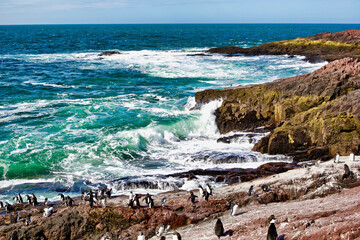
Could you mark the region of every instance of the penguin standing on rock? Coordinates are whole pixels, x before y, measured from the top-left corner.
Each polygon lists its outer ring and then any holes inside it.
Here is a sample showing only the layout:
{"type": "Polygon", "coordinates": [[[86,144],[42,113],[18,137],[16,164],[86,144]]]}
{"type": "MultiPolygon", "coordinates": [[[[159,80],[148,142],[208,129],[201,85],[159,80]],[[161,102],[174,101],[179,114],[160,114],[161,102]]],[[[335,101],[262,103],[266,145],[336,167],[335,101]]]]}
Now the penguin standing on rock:
{"type": "Polygon", "coordinates": [[[248,191],[248,196],[251,196],[253,192],[254,187],[255,186],[251,185],[248,191]]]}
{"type": "Polygon", "coordinates": [[[206,191],[210,194],[208,195],[213,195],[213,192],[211,186],[208,184],[206,184],[206,191]]]}
{"type": "Polygon", "coordinates": [[[161,201],[161,206],[164,207],[166,206],[166,200],[167,200],[165,196],[161,201]]]}
{"type": "Polygon", "coordinates": [[[135,194],[134,201],[135,203],[135,207],[141,207],[140,201],[140,197],[141,198],[139,194],[135,194]]]}
{"type": "Polygon", "coordinates": [[[275,219],[272,219],[270,222],[270,224],[267,235],[267,240],[276,240],[278,235],[277,232],[275,225],[275,219]]]}
{"type": "Polygon", "coordinates": [[[141,232],[140,232],[137,238],[137,240],[146,240],[145,235],[141,232]]]}
{"type": "Polygon", "coordinates": [[[110,189],[106,189],[105,193],[108,198],[111,199],[112,189],[111,187],[110,189]]]}
{"type": "Polygon", "coordinates": [[[4,205],[2,201],[0,201],[0,208],[4,208],[4,205]]]}
{"type": "Polygon", "coordinates": [[[60,198],[63,203],[65,200],[65,198],[63,194],[61,193],[58,194],[58,195],[60,198]]]}
{"type": "Polygon", "coordinates": [[[207,201],[208,201],[211,194],[206,190],[205,190],[203,194],[203,196],[206,202],[207,201]]]}
{"type": "Polygon", "coordinates": [[[22,205],[23,201],[23,200],[20,193],[18,193],[19,203],[21,203],[22,205]]]}
{"type": "Polygon", "coordinates": [[[218,218],[216,223],[215,226],[214,231],[215,229],[215,234],[218,238],[219,240],[220,238],[220,237],[224,235],[224,230],[223,225],[220,219],[218,218]]]}
{"type": "Polygon", "coordinates": [[[163,224],[159,225],[157,232],[156,230],[156,235],[160,238],[163,234],[165,230],[165,228],[163,224]]]}
{"type": "Polygon", "coordinates": [[[181,235],[177,232],[175,231],[173,234],[173,240],[182,240],[181,235]]]}
{"type": "Polygon", "coordinates": [[[197,196],[195,195],[194,194],[191,190],[190,192],[190,197],[189,198],[192,203],[195,203],[196,201],[197,196]]]}
{"type": "Polygon", "coordinates": [[[39,204],[38,203],[38,202],[36,197],[34,193],[30,194],[32,195],[32,201],[34,206],[39,204]]]}
{"type": "Polygon", "coordinates": [[[204,194],[204,190],[202,186],[200,184],[199,186],[199,192],[200,198],[203,198],[204,194]]]}
{"type": "Polygon", "coordinates": [[[24,195],[26,196],[28,204],[31,205],[32,205],[32,199],[28,194],[24,195]]]}
{"type": "Polygon", "coordinates": [[[238,204],[234,204],[232,207],[231,212],[231,216],[235,216],[238,208],[239,207],[238,204]]]}

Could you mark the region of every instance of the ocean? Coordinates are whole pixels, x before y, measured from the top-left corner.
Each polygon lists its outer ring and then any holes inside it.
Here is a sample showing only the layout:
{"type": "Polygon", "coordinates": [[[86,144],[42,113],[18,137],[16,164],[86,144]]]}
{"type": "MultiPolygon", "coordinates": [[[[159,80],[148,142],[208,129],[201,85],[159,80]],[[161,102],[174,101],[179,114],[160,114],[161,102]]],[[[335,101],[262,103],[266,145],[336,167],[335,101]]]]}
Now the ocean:
{"type": "MultiPolygon", "coordinates": [[[[311,72],[323,66],[326,62],[313,64],[303,61],[301,56],[290,58],[286,56],[227,57],[222,55],[214,55],[210,57],[189,56],[213,47],[233,45],[243,47],[249,47],[269,42],[313,35],[322,32],[334,32],[352,29],[360,29],[360,25],[328,24],[138,24],[134,25],[64,25],[0,26],[0,200],[10,200],[17,193],[34,193],[43,198],[57,199],[57,194],[61,192],[72,196],[77,195],[89,188],[112,187],[115,194],[125,194],[133,188],[138,192],[156,193],[179,188],[187,189],[195,187],[187,180],[163,177],[167,174],[195,169],[242,167],[254,168],[267,161],[290,161],[286,156],[269,156],[251,151],[252,145],[264,135],[259,133],[252,139],[245,137],[229,144],[218,143],[217,139],[222,136],[216,128],[214,110],[221,105],[221,100],[212,102],[197,110],[191,110],[195,105],[194,94],[200,90],[267,82],[277,79],[311,72]],[[139,185],[139,180],[152,182],[151,189],[145,189],[139,185]],[[98,56],[103,51],[118,51],[122,53],[109,56],[98,56]]],[[[206,182],[207,178],[199,178],[200,182],[206,182]]]]}

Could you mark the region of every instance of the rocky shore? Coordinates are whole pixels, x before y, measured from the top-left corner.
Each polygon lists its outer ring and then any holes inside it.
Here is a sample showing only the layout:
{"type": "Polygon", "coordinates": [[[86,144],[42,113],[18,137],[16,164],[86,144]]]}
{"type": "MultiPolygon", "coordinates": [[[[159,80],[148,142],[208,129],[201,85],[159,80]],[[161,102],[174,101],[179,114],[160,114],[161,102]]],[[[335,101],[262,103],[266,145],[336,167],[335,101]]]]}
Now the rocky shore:
{"type": "MultiPolygon", "coordinates": [[[[197,178],[204,175],[210,176],[212,181],[225,183],[230,185],[215,189],[208,202],[198,196],[194,204],[189,199],[190,193],[182,189],[153,196],[155,207],[149,208],[142,202],[142,207],[128,208],[128,196],[114,196],[107,199],[106,208],[99,204],[92,208],[78,196],[73,207],[66,207],[62,201],[54,203],[52,216],[43,217],[45,205],[14,204],[11,210],[0,209],[0,239],[136,239],[141,231],[149,239],[159,239],[156,235],[156,231],[160,224],[172,227],[163,233],[166,239],[172,239],[172,234],[175,230],[181,234],[183,239],[217,239],[214,233],[214,227],[217,217],[224,222],[225,234],[221,239],[265,239],[268,227],[267,220],[273,213],[276,217],[276,224],[281,239],[353,239],[360,238],[359,196],[360,184],[360,159],[350,160],[346,157],[340,158],[340,162],[322,161],[331,159],[338,153],[345,156],[351,153],[360,155],[360,57],[360,31],[352,30],[339,33],[324,33],[309,37],[271,43],[247,49],[235,47],[225,47],[210,49],[205,55],[217,53],[227,54],[264,55],[274,54],[303,55],[310,61],[334,60],[315,72],[259,85],[241,86],[218,90],[206,90],[195,94],[198,106],[216,99],[223,99],[221,107],[216,110],[216,123],[221,133],[244,131],[250,136],[256,132],[270,132],[255,144],[253,150],[268,154],[284,154],[295,159],[292,163],[266,163],[256,169],[197,170],[166,176],[185,179],[194,186],[198,185],[197,178]],[[231,217],[227,207],[230,202],[239,206],[237,213],[231,217]],[[163,198],[167,199],[165,206],[159,205],[163,198]],[[32,216],[30,224],[25,224],[29,215],[32,216]],[[350,167],[350,172],[346,170],[345,164],[350,167]]],[[[243,134],[234,133],[234,135],[221,138],[217,141],[228,143],[243,134]]],[[[194,190],[195,195],[200,196],[199,190],[194,190]]],[[[120,54],[114,52],[108,54],[120,54]]]]}
{"type": "Polygon", "coordinates": [[[284,55],[286,54],[290,56],[295,55],[301,55],[307,57],[304,59],[311,62],[326,61],[332,61],[347,57],[358,58],[360,57],[360,30],[348,30],[343,32],[331,33],[320,33],[314,36],[306,37],[300,37],[293,40],[287,40],[263,44],[259,46],[255,46],[250,48],[244,48],[233,46],[229,46],[213,48],[207,51],[208,54],[218,53],[225,54],[229,56],[243,54],[247,56],[270,55],[284,55]]]}
{"type": "MultiPolygon", "coordinates": [[[[359,160],[351,161],[344,157],[337,163],[330,161],[310,166],[306,166],[263,178],[259,178],[248,182],[234,184],[216,189],[208,202],[201,198],[197,198],[195,204],[189,201],[189,192],[181,190],[159,194],[153,197],[155,202],[155,208],[150,208],[145,206],[132,209],[127,206],[129,196],[115,196],[108,199],[106,209],[99,204],[92,208],[77,197],[73,207],[66,207],[60,202],[55,203],[53,213],[48,217],[43,217],[43,205],[31,206],[27,204],[14,204],[14,210],[0,216],[0,239],[127,239],[131,240],[136,239],[139,233],[143,232],[147,239],[159,239],[156,235],[156,231],[159,225],[171,226],[163,235],[168,239],[172,239],[172,234],[175,230],[181,234],[183,239],[217,239],[213,230],[216,219],[221,217],[227,235],[221,239],[265,239],[267,229],[266,220],[272,214],[276,215],[278,232],[285,239],[338,239],[342,238],[353,239],[360,236],[358,211],[360,207],[358,203],[360,183],[359,173],[360,165],[359,160]],[[235,215],[230,216],[227,206],[228,202],[240,205],[235,215]],[[33,216],[29,225],[24,224],[23,220],[29,213],[33,216]],[[346,175],[344,169],[345,162],[350,168],[350,174],[346,175]],[[160,202],[166,196],[167,201],[165,206],[160,206],[160,202]],[[249,189],[253,185],[253,191],[249,195],[249,189]]],[[[200,196],[199,192],[195,190],[195,195],[200,196]]]]}

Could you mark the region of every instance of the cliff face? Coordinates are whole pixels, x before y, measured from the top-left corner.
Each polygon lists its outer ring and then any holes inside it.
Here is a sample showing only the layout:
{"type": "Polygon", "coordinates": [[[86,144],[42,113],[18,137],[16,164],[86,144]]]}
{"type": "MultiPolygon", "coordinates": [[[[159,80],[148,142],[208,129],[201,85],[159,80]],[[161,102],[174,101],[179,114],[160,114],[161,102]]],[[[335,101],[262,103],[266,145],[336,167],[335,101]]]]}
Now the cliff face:
{"type": "Polygon", "coordinates": [[[300,37],[293,40],[287,40],[263,44],[259,46],[255,46],[250,48],[244,48],[233,46],[220,47],[209,49],[207,53],[219,53],[231,55],[236,54],[242,54],[250,56],[261,55],[281,55],[285,54],[292,55],[301,55],[306,56],[306,60],[313,62],[321,60],[331,61],[340,59],[345,57],[360,58],[360,30],[347,30],[347,31],[335,33],[322,33],[309,37],[300,37]]]}
{"type": "Polygon", "coordinates": [[[304,158],[316,158],[321,157],[328,158],[338,152],[345,155],[351,152],[359,153],[360,141],[360,65],[359,59],[345,58],[330,63],[315,72],[259,85],[219,90],[209,90],[197,93],[195,96],[198,103],[203,103],[220,98],[224,99],[222,105],[216,112],[216,121],[221,133],[225,133],[233,131],[252,131],[256,128],[264,126],[273,131],[253,147],[255,151],[272,154],[285,154],[294,156],[295,160],[300,160],[304,158]]]}

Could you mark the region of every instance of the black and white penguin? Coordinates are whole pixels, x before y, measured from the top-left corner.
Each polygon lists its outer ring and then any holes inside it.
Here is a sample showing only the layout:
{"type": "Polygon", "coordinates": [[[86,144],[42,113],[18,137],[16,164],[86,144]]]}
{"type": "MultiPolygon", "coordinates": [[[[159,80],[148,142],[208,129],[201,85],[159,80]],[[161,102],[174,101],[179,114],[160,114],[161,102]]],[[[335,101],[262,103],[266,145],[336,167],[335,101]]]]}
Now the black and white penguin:
{"type": "Polygon", "coordinates": [[[129,199],[128,206],[130,208],[134,208],[134,200],[133,199],[129,199]]]}
{"type": "Polygon", "coordinates": [[[194,194],[191,190],[190,192],[190,197],[189,198],[192,203],[195,203],[196,201],[197,196],[195,195],[194,194]]]}
{"type": "Polygon", "coordinates": [[[4,208],[4,205],[2,201],[0,201],[0,208],[4,208]]]}
{"type": "Polygon", "coordinates": [[[17,203],[20,203],[20,201],[18,197],[19,196],[15,196],[14,198],[13,196],[13,200],[17,203]]]}
{"type": "Polygon", "coordinates": [[[25,222],[24,222],[26,226],[29,226],[31,224],[32,216],[31,214],[28,214],[25,219],[25,222]]]}
{"type": "Polygon", "coordinates": [[[175,231],[173,234],[173,240],[182,240],[181,235],[177,232],[175,231]]]}
{"type": "Polygon", "coordinates": [[[140,232],[137,238],[137,240],[146,240],[145,235],[141,232],[140,232]]]}
{"type": "Polygon", "coordinates": [[[262,185],[261,187],[264,192],[268,192],[269,190],[269,186],[266,184],[262,185]]]}
{"type": "Polygon", "coordinates": [[[100,196],[101,200],[103,198],[105,198],[105,190],[107,189],[103,188],[101,189],[100,190],[100,196]]]}
{"type": "Polygon", "coordinates": [[[351,173],[349,166],[346,164],[344,164],[344,169],[345,173],[344,173],[342,178],[343,180],[350,177],[352,175],[352,171],[351,173]]]}
{"type": "Polygon", "coordinates": [[[106,189],[105,193],[108,198],[111,199],[112,189],[111,187],[110,189],[106,189]]]}
{"type": "Polygon", "coordinates": [[[131,190],[129,196],[129,201],[134,199],[134,195],[135,196],[131,190]]]}
{"type": "Polygon", "coordinates": [[[135,194],[134,199],[135,207],[141,207],[140,201],[140,197],[141,198],[139,194],[135,194]]]}
{"type": "Polygon", "coordinates": [[[165,230],[165,228],[163,224],[161,224],[157,227],[156,234],[159,238],[163,235],[163,234],[165,230]]]}
{"type": "Polygon", "coordinates": [[[93,208],[94,206],[94,201],[95,203],[94,198],[94,196],[92,191],[90,188],[89,193],[89,204],[90,208],[93,208]]]}
{"type": "Polygon", "coordinates": [[[65,199],[65,205],[69,207],[72,207],[74,202],[74,201],[70,196],[66,196],[65,199]]]}
{"type": "Polygon", "coordinates": [[[58,195],[60,198],[63,203],[65,200],[65,196],[61,193],[58,194],[58,195]]]}
{"type": "Polygon", "coordinates": [[[165,196],[161,201],[161,206],[164,207],[166,206],[166,200],[167,200],[165,196]]]}
{"type": "Polygon", "coordinates": [[[199,187],[199,192],[200,198],[203,198],[204,196],[204,190],[202,186],[200,184],[199,186],[198,189],[199,187]]]}
{"type": "Polygon", "coordinates": [[[18,193],[19,203],[23,203],[23,198],[22,198],[20,193],[18,193]]]}
{"type": "Polygon", "coordinates": [[[253,192],[254,187],[255,186],[251,185],[248,191],[248,196],[251,196],[253,192]]]}
{"type": "Polygon", "coordinates": [[[220,219],[218,218],[216,223],[215,226],[214,231],[215,229],[215,234],[218,238],[219,240],[220,238],[220,237],[224,235],[224,230],[223,225],[220,219]]]}
{"type": "Polygon", "coordinates": [[[150,208],[154,208],[155,206],[154,201],[151,197],[150,200],[148,207],[150,208]]]}
{"type": "Polygon", "coordinates": [[[104,199],[100,199],[101,203],[103,208],[106,208],[106,198],[102,198],[104,199]]]}
{"type": "Polygon", "coordinates": [[[12,206],[10,203],[6,202],[5,205],[5,210],[8,212],[10,212],[14,210],[13,204],[12,206]]]}
{"type": "Polygon", "coordinates": [[[149,205],[151,197],[151,196],[148,192],[143,199],[144,202],[145,200],[146,205],[149,205]]]}
{"type": "Polygon", "coordinates": [[[203,194],[205,201],[208,201],[211,194],[206,190],[205,190],[203,194]]]}
{"type": "Polygon", "coordinates": [[[44,211],[43,215],[44,217],[48,217],[51,216],[51,215],[53,211],[53,207],[48,207],[50,208],[44,208],[44,211]]]}
{"type": "Polygon", "coordinates": [[[231,216],[235,216],[238,208],[240,206],[238,204],[234,204],[232,207],[231,212],[231,216]]]}
{"type": "Polygon", "coordinates": [[[32,199],[28,194],[24,195],[26,196],[28,204],[31,205],[32,205],[32,199]]]}
{"type": "Polygon", "coordinates": [[[94,193],[94,199],[97,203],[99,199],[98,196],[98,190],[95,190],[94,193]]]}
{"type": "Polygon", "coordinates": [[[276,240],[278,235],[277,232],[275,225],[275,219],[272,219],[270,222],[270,224],[267,235],[267,240],[276,240]]]}
{"type": "Polygon", "coordinates": [[[211,195],[213,195],[213,191],[211,186],[208,184],[206,184],[206,191],[211,195]]]}
{"type": "Polygon", "coordinates": [[[32,201],[34,206],[39,204],[38,203],[38,202],[36,197],[34,193],[30,194],[32,195],[32,201]]]}

